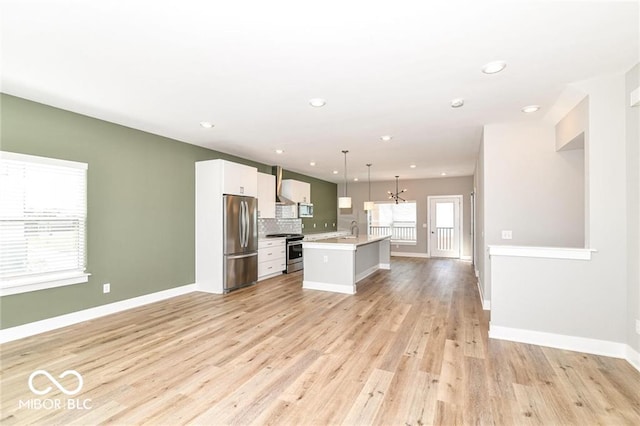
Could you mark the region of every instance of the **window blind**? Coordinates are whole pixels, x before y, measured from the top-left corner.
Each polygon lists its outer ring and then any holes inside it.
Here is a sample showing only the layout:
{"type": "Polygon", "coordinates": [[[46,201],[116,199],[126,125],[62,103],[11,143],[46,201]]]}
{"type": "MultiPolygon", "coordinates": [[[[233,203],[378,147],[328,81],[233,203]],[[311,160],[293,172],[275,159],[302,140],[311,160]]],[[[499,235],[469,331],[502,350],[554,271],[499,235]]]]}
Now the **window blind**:
{"type": "Polygon", "coordinates": [[[5,152],[0,152],[0,288],[12,287],[23,281],[41,282],[84,273],[86,262],[87,172],[88,164],[5,152]]]}

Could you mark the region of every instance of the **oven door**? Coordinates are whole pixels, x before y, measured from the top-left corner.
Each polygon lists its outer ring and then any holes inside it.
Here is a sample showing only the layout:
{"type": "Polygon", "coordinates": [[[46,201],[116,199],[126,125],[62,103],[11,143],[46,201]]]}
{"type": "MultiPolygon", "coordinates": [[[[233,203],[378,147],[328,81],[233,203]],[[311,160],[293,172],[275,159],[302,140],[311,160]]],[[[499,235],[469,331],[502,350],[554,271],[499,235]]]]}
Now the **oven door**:
{"type": "Polygon", "coordinates": [[[301,262],[303,254],[302,241],[287,242],[287,264],[291,264],[297,262],[301,262]]]}

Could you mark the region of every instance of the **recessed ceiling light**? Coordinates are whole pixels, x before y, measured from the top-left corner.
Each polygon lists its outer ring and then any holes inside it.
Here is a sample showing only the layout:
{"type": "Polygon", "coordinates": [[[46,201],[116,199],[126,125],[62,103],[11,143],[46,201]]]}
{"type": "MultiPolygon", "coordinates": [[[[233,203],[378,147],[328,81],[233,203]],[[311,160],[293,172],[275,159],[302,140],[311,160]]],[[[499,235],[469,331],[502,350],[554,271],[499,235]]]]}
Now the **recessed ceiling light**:
{"type": "Polygon", "coordinates": [[[334,174],[338,174],[338,171],[337,170],[333,170],[332,174],[333,173],[334,174]]]}
{"type": "Polygon", "coordinates": [[[464,104],[464,99],[460,98],[456,98],[451,101],[451,107],[454,108],[458,108],[463,106],[464,104]]]}
{"type": "Polygon", "coordinates": [[[200,126],[204,128],[211,128],[215,126],[210,122],[204,121],[203,121],[201,123],[200,121],[200,126]]]}
{"type": "Polygon", "coordinates": [[[313,161],[312,161],[308,164],[311,166],[315,166],[317,164],[313,161]]]}
{"type": "Polygon", "coordinates": [[[387,142],[392,140],[392,136],[390,135],[384,135],[380,137],[381,140],[387,142]]]}
{"type": "Polygon", "coordinates": [[[530,105],[522,108],[521,111],[525,113],[530,113],[537,112],[540,108],[540,106],[538,105],[530,105]]]}
{"type": "Polygon", "coordinates": [[[445,176],[448,174],[446,172],[442,172],[441,175],[441,176],[445,176]]]}
{"type": "Polygon", "coordinates": [[[274,151],[278,154],[283,154],[284,152],[285,151],[281,149],[277,149],[274,151]]]}
{"type": "Polygon", "coordinates": [[[502,61],[493,61],[486,64],[482,67],[482,72],[486,74],[494,74],[499,72],[503,70],[506,66],[506,62],[502,61]]]}
{"type": "Polygon", "coordinates": [[[415,168],[418,167],[414,164],[411,164],[410,167],[411,168],[415,168]]]}
{"type": "Polygon", "coordinates": [[[353,179],[356,183],[359,179],[357,177],[353,179]]]}
{"type": "Polygon", "coordinates": [[[309,100],[309,104],[313,107],[317,107],[316,108],[325,106],[326,104],[326,100],[321,98],[313,98],[309,100]]]}

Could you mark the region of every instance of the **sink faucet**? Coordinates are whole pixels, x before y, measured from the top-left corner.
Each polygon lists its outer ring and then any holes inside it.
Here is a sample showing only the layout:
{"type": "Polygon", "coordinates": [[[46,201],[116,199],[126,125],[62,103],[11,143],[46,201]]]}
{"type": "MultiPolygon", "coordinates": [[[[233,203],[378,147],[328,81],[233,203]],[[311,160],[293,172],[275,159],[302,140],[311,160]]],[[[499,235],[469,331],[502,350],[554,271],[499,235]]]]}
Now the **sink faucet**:
{"type": "Polygon", "coordinates": [[[358,221],[353,220],[351,223],[350,228],[351,226],[351,235],[355,235],[356,237],[359,237],[359,228],[357,222],[358,221]],[[354,233],[354,228],[355,230],[355,234],[354,233]]]}

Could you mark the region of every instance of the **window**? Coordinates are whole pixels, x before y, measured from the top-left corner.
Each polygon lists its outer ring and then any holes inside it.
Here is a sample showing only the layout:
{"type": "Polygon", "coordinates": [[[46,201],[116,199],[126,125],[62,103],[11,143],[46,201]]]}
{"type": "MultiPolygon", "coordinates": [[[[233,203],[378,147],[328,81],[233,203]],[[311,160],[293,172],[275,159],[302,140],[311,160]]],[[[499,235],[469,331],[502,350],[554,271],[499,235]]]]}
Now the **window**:
{"type": "Polygon", "coordinates": [[[87,210],[86,203],[87,164],[5,152],[0,152],[0,296],[83,282],[87,282],[89,275],[85,273],[86,259],[86,243],[85,239],[87,210]]]}
{"type": "Polygon", "coordinates": [[[408,202],[396,204],[394,203],[376,202],[373,210],[370,211],[368,217],[368,235],[392,235],[391,242],[393,243],[416,244],[416,216],[416,201],[408,201],[408,202]]]}

